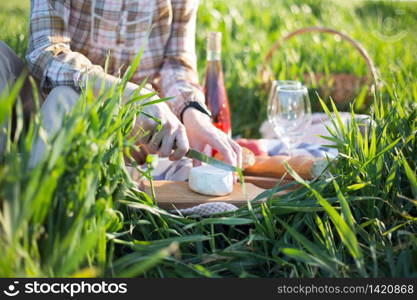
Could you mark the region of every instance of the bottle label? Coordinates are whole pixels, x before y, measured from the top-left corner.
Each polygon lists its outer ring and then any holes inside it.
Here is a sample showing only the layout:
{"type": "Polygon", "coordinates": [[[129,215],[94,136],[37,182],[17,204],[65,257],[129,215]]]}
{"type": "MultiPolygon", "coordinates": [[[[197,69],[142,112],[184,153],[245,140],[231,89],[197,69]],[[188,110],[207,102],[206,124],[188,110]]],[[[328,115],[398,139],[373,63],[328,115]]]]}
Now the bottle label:
{"type": "Polygon", "coordinates": [[[221,59],[221,52],[219,51],[207,51],[207,61],[220,61],[221,59]]]}

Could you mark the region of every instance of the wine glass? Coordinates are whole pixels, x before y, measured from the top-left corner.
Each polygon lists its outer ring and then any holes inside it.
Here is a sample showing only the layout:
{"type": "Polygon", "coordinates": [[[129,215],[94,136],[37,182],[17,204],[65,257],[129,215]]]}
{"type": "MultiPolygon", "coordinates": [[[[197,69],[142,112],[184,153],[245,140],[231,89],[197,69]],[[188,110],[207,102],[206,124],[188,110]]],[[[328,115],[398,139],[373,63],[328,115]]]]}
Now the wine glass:
{"type": "Polygon", "coordinates": [[[300,87],[302,86],[301,82],[294,80],[273,80],[271,86],[270,91],[268,99],[267,114],[268,121],[272,124],[273,122],[272,118],[271,120],[272,114],[270,111],[275,109],[275,105],[276,105],[275,101],[272,100],[278,86],[293,86],[300,87]]]}
{"type": "Polygon", "coordinates": [[[270,99],[270,104],[268,108],[268,119],[272,125],[275,132],[287,147],[289,156],[292,156],[293,147],[303,136],[306,130],[311,124],[312,118],[310,100],[306,86],[298,85],[279,85],[271,92],[270,99]]]}

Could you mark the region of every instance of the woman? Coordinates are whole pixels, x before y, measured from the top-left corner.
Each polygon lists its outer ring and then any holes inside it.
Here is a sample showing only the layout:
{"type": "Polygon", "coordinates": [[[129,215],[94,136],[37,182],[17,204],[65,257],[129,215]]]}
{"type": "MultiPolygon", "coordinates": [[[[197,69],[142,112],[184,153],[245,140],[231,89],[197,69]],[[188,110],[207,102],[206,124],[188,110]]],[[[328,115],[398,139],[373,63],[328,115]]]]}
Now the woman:
{"type": "MultiPolygon", "coordinates": [[[[138,116],[137,125],[148,131],[149,135],[141,138],[138,143],[145,146],[148,151],[173,160],[177,160],[184,156],[190,146],[201,151],[207,144],[218,150],[229,164],[241,166],[241,148],[232,139],[212,125],[208,116],[203,94],[198,83],[196,68],[195,41],[196,16],[198,4],[196,0],[31,0],[29,49],[26,57],[28,70],[38,82],[41,90],[46,96],[41,108],[43,124],[50,136],[59,130],[63,114],[68,113],[78,100],[80,91],[86,84],[87,80],[94,82],[94,91],[97,95],[103,83],[108,88],[118,81],[118,76],[129,66],[141,47],[145,47],[139,66],[132,79],[127,86],[124,95],[126,101],[146,77],[150,83],[140,93],[148,93],[154,89],[163,97],[174,97],[170,101],[147,106],[145,112],[161,120],[163,127],[162,131],[156,132],[156,122],[143,115],[138,116]],[[110,62],[106,73],[103,69],[107,56],[110,62]]],[[[25,65],[4,43],[0,43],[0,92],[9,87],[24,69],[25,65]]],[[[32,110],[32,99],[25,88],[26,95],[22,95],[25,116],[29,116],[32,110]]],[[[44,150],[43,142],[39,140],[34,145],[35,162],[39,160],[44,150]]],[[[143,160],[144,151],[136,153],[137,160],[143,160]]]]}

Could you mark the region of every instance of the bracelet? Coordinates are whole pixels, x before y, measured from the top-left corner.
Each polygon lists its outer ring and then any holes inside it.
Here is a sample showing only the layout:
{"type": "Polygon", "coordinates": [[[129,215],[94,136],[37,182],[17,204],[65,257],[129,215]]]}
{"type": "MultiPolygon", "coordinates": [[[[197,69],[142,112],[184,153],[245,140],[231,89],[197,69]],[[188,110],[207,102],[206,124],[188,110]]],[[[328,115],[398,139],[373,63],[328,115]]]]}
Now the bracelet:
{"type": "Polygon", "coordinates": [[[211,118],[212,116],[210,112],[206,109],[197,101],[187,101],[186,100],[185,105],[180,114],[180,120],[183,124],[183,115],[186,110],[187,109],[191,107],[192,107],[198,110],[204,114],[205,114],[211,118]]]}

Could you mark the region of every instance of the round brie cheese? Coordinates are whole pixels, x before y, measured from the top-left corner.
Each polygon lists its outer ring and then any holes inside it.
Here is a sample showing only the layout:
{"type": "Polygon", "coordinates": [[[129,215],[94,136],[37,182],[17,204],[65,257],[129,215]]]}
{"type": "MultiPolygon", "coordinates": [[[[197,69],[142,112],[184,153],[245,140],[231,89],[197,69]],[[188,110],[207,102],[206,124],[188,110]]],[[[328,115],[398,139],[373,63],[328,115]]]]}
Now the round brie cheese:
{"type": "Polygon", "coordinates": [[[231,193],[233,189],[233,176],[232,172],[223,170],[207,165],[204,165],[190,169],[188,182],[191,190],[198,193],[206,195],[215,196],[223,196],[231,193]]]}

